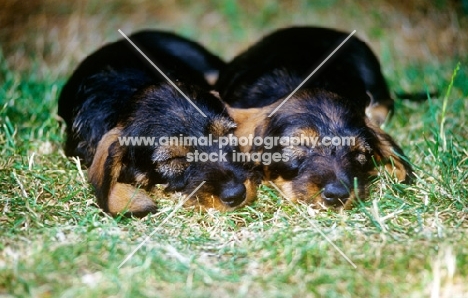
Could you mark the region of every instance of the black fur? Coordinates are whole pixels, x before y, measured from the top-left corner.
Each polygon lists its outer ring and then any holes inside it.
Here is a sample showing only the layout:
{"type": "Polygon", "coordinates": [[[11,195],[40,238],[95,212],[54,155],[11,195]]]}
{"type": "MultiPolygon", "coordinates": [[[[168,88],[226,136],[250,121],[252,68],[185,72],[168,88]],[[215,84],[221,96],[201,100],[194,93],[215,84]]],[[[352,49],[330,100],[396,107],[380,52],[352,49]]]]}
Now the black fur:
{"type": "MultiPolygon", "coordinates": [[[[76,125],[85,125],[86,141],[91,148],[95,148],[103,134],[116,125],[119,114],[122,110],[125,103],[138,88],[152,83],[166,81],[160,74],[127,40],[123,39],[104,46],[89,56],[79,65],[63,88],[59,100],[58,114],[64,119],[67,125],[67,141],[65,149],[67,155],[83,157],[88,166],[92,160],[93,149],[85,148],[81,136],[77,133],[76,125]],[[86,111],[81,118],[77,120],[77,114],[81,111],[86,111]],[[119,75],[121,71],[126,71],[126,75],[119,75]]],[[[148,30],[132,34],[129,38],[173,81],[189,78],[190,82],[205,88],[211,88],[203,76],[218,72],[226,65],[220,58],[212,54],[196,42],[184,38],[169,32],[148,30]]]]}
{"type": "Polygon", "coordinates": [[[369,177],[375,173],[375,164],[382,164],[401,181],[409,182],[412,176],[412,170],[402,151],[389,136],[378,127],[393,109],[393,102],[376,57],[365,43],[353,36],[333,56],[271,117],[266,116],[310,74],[349,34],[330,29],[310,27],[298,27],[279,30],[265,37],[232,60],[221,73],[216,86],[222,98],[230,107],[230,114],[242,126],[251,119],[258,120],[258,114],[265,114],[264,121],[250,129],[239,128],[244,134],[246,130],[260,137],[289,137],[302,132],[309,136],[352,137],[356,140],[355,146],[287,146],[277,145],[272,148],[254,147],[249,150],[257,152],[280,153],[289,157],[287,161],[283,160],[264,167],[265,179],[275,181],[291,199],[348,207],[353,198],[366,196],[369,177]]]}
{"type": "Polygon", "coordinates": [[[227,161],[201,162],[189,162],[186,155],[195,151],[210,153],[219,151],[217,142],[210,146],[161,145],[157,143],[151,146],[130,146],[120,143],[117,137],[154,137],[157,141],[160,137],[183,136],[201,137],[213,134],[215,138],[234,132],[235,124],[225,110],[223,103],[209,91],[211,87],[205,79],[205,75],[218,72],[225,66],[222,61],[196,43],[170,33],[157,31],[143,31],[129,37],[150,57],[205,114],[205,118],[137,52],[125,39],[106,45],[85,59],[75,71],[63,89],[59,99],[59,115],[65,119],[68,136],[66,146],[66,155],[82,157],[89,170],[90,181],[94,185],[99,205],[107,212],[114,214],[128,210],[137,217],[155,211],[155,204],[140,192],[139,188],[149,191],[157,184],[166,184],[166,191],[179,191],[187,195],[203,181],[207,181],[188,204],[227,210],[249,203],[256,197],[254,192],[257,178],[253,177],[248,164],[233,163],[229,153],[237,147],[226,146],[221,149],[226,153],[227,161]]]}
{"type": "MultiPolygon", "coordinates": [[[[217,85],[222,99],[233,107],[240,107],[245,108],[266,106],[288,95],[346,38],[349,34],[325,28],[307,27],[296,27],[279,30],[265,37],[246,51],[233,59],[225,70],[221,72],[217,85]]],[[[368,46],[357,38],[353,36],[307,81],[303,88],[311,88],[316,87],[325,89],[346,97],[356,99],[352,102],[362,108],[370,104],[369,91],[375,102],[382,102],[392,110],[393,104],[387,85],[381,72],[379,62],[368,46]]]]}

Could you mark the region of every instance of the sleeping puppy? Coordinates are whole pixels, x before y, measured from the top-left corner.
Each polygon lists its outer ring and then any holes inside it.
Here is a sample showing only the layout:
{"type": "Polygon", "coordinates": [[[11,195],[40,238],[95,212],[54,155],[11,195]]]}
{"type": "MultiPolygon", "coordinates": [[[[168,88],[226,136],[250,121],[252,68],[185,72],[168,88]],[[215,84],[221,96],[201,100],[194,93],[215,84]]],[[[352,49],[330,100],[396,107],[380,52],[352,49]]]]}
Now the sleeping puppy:
{"type": "Polygon", "coordinates": [[[252,135],[263,139],[263,144],[250,144],[241,148],[245,152],[265,154],[278,157],[272,163],[263,163],[264,180],[273,181],[290,199],[303,201],[317,205],[349,208],[354,198],[364,198],[367,194],[367,187],[376,171],[376,165],[382,165],[401,182],[409,182],[412,176],[412,170],[403,153],[390,136],[379,128],[393,109],[393,103],[376,57],[365,43],[353,37],[328,61],[281,107],[283,101],[349,34],[329,29],[308,27],[280,29],[267,36],[238,56],[221,72],[216,87],[222,98],[229,106],[229,113],[238,125],[236,132],[237,137],[252,135]],[[270,115],[278,107],[277,111],[270,115]]]}
{"type": "Polygon", "coordinates": [[[196,108],[170,84],[125,40],[106,45],[88,57],[81,63],[65,86],[59,98],[59,115],[66,119],[68,136],[66,150],[67,155],[81,157],[89,168],[88,177],[94,187],[99,206],[105,211],[114,215],[122,213],[141,217],[156,210],[156,205],[148,194],[159,184],[165,184],[165,191],[180,192],[187,195],[205,180],[203,185],[186,204],[226,211],[249,203],[255,198],[257,181],[249,169],[249,164],[232,162],[230,152],[239,148],[228,145],[219,145],[216,140],[233,132],[236,126],[218,97],[209,92],[210,86],[204,76],[216,73],[225,63],[197,44],[171,33],[155,31],[145,31],[130,36],[131,40],[162,69],[206,116],[202,116],[196,108]],[[196,159],[203,154],[211,158],[196,159]]]}
{"type": "MultiPolygon", "coordinates": [[[[86,58],[73,73],[61,91],[58,107],[58,115],[62,117],[67,125],[67,138],[64,152],[69,156],[78,156],[84,159],[85,163],[89,166],[92,160],[95,148],[101,137],[117,124],[117,119],[122,110],[122,102],[126,102],[137,89],[150,83],[155,82],[166,81],[157,71],[128,41],[122,39],[104,46],[86,58]],[[126,70],[138,70],[139,76],[118,76],[118,72],[126,70]],[[91,109],[104,112],[99,117],[87,112],[91,109]],[[86,125],[86,136],[80,136],[80,125],[86,125]],[[107,80],[106,74],[116,73],[111,79],[107,80]],[[100,75],[100,80],[92,77],[96,75],[100,75]]],[[[206,89],[212,89],[208,81],[213,81],[225,64],[220,58],[210,53],[199,44],[169,32],[146,30],[134,34],[129,37],[172,81],[177,80],[183,74],[190,82],[206,89]]]]}

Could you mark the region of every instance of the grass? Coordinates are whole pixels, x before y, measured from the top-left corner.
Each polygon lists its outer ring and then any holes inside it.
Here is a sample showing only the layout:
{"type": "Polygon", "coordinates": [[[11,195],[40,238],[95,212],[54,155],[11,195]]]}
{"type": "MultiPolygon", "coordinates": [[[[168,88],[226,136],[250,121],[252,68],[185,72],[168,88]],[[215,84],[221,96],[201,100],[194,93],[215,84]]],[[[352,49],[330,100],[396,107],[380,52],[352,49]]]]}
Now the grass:
{"type": "Polygon", "coordinates": [[[419,10],[422,1],[414,1],[413,7],[392,5],[382,0],[371,8],[364,2],[319,1],[313,4],[303,1],[288,4],[265,1],[203,1],[195,5],[183,0],[169,5],[141,1],[137,7],[118,1],[111,5],[103,5],[96,1],[65,4],[53,0],[32,2],[27,8],[11,0],[0,19],[1,25],[0,93],[0,295],[15,297],[85,297],[106,296],[129,297],[149,296],[170,297],[243,297],[248,296],[271,297],[465,297],[468,291],[465,278],[468,274],[467,206],[468,202],[468,105],[467,34],[458,28],[466,28],[467,17],[457,14],[452,2],[438,1],[437,6],[419,10]],[[270,187],[260,186],[258,200],[251,206],[229,213],[210,212],[200,213],[191,209],[179,209],[161,228],[157,227],[174,209],[177,203],[169,198],[160,198],[160,212],[144,219],[111,218],[96,208],[93,193],[78,162],[63,155],[64,127],[56,116],[58,95],[69,74],[81,59],[106,41],[119,38],[118,27],[128,33],[142,27],[171,28],[186,36],[196,38],[228,59],[267,31],[291,24],[317,24],[345,29],[358,28],[358,36],[367,39],[380,58],[392,91],[438,89],[441,95],[421,104],[397,100],[397,115],[384,127],[402,146],[417,170],[417,181],[411,186],[396,184],[385,174],[373,185],[371,197],[352,210],[341,213],[316,212],[302,205],[292,205],[270,187]],[[121,262],[152,232],[152,238],[119,269],[121,262]],[[356,270],[319,232],[325,235],[357,265],[356,270]],[[27,18],[15,22],[6,18],[11,15],[24,16],[17,11],[27,10],[27,18]],[[429,36],[442,42],[437,48],[429,36]]]}

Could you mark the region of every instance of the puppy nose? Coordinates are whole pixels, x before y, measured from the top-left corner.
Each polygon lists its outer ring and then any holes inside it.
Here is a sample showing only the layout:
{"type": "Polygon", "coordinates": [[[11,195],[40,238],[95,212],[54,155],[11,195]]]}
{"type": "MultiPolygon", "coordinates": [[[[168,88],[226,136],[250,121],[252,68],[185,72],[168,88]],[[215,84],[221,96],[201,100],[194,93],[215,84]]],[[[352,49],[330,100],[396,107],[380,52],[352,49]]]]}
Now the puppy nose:
{"type": "Polygon", "coordinates": [[[344,205],[344,204],[348,199],[350,195],[348,188],[344,185],[342,183],[338,182],[339,183],[332,183],[325,185],[321,195],[326,205],[333,206],[337,206],[344,205]]]}
{"type": "Polygon", "coordinates": [[[226,184],[220,195],[220,200],[225,204],[230,207],[234,207],[240,205],[245,200],[246,196],[246,189],[244,185],[242,184],[226,184]]]}

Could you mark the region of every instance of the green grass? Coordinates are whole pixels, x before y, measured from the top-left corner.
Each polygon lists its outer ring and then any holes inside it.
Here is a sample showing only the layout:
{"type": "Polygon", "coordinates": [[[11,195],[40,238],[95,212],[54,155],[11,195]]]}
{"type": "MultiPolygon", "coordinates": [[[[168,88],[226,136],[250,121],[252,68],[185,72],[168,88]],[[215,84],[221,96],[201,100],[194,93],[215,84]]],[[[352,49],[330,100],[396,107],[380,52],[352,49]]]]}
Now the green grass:
{"type": "MultiPolygon", "coordinates": [[[[38,11],[56,19],[58,31],[53,31],[55,22],[47,23],[48,31],[39,26],[26,34],[28,38],[19,43],[12,41],[22,37],[10,35],[12,42],[4,43],[0,63],[0,295],[16,297],[87,297],[106,296],[129,297],[153,296],[164,297],[318,297],[462,297],[468,295],[466,280],[468,273],[468,125],[467,54],[407,61],[392,48],[391,30],[380,23],[395,24],[402,16],[393,11],[386,20],[376,19],[383,7],[367,15],[365,5],[320,1],[315,6],[305,1],[292,5],[257,1],[245,2],[225,1],[194,5],[182,0],[163,12],[174,12],[161,21],[148,18],[144,9],[127,8],[123,14],[118,5],[103,8],[97,3],[81,8],[82,20],[75,21],[75,7],[51,5],[38,11]],[[165,198],[160,199],[160,212],[144,219],[111,218],[96,208],[92,190],[78,164],[63,155],[64,128],[56,115],[58,93],[77,62],[107,40],[118,38],[116,30],[121,23],[126,32],[142,27],[175,28],[187,36],[198,38],[225,57],[230,57],[262,34],[276,27],[293,23],[307,23],[346,27],[346,23],[335,23],[334,9],[342,5],[350,10],[339,15],[351,24],[363,24],[360,30],[384,39],[370,41],[382,59],[383,68],[393,90],[422,90],[435,87],[441,95],[423,103],[397,101],[395,117],[384,127],[402,146],[416,169],[417,179],[411,186],[396,184],[385,174],[373,185],[371,197],[352,210],[341,213],[317,212],[302,205],[292,205],[267,186],[260,186],[258,200],[251,206],[229,213],[210,212],[200,213],[190,209],[179,209],[162,227],[158,227],[174,209],[178,202],[165,198]],[[152,237],[119,269],[119,264],[152,232],[152,237]],[[76,21],[88,31],[68,35],[76,21]],[[324,238],[323,234],[348,256],[355,268],[324,238]],[[80,41],[80,46],[69,52],[75,45],[67,46],[74,37],[80,41]],[[186,10],[181,19],[177,14],[182,7],[186,10]],[[213,13],[208,21],[202,18],[206,13],[213,13]],[[111,23],[97,30],[95,25],[111,23]]],[[[148,4],[148,15],[157,12],[148,4]]],[[[460,25],[467,23],[460,15],[460,25]]]]}

